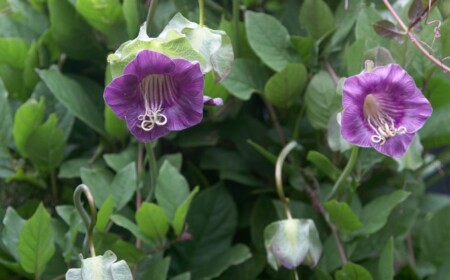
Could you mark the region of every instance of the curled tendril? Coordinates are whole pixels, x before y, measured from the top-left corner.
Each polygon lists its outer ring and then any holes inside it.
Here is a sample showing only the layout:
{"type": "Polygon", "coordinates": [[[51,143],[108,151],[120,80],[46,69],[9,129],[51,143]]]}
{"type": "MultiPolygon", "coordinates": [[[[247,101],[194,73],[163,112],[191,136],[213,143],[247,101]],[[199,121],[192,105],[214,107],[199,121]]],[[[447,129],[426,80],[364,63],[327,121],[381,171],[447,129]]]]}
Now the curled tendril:
{"type": "Polygon", "coordinates": [[[286,198],[284,191],[282,180],[282,168],[285,160],[288,155],[294,148],[298,148],[300,147],[298,143],[294,141],[292,141],[286,145],[282,150],[280,153],[276,162],[275,173],[275,177],[277,190],[279,198],[281,199],[285,207],[285,211],[288,219],[292,219],[292,215],[289,206],[289,202],[288,198],[286,198]]]}
{"type": "Polygon", "coordinates": [[[93,238],[93,231],[96,223],[97,217],[97,211],[94,198],[89,188],[84,184],[79,184],[75,190],[73,196],[74,204],[86,227],[86,233],[85,245],[87,243],[89,247],[90,253],[92,257],[96,256],[93,238]],[[90,210],[90,214],[86,211],[81,200],[81,194],[84,193],[87,199],[89,206],[90,210]]]}

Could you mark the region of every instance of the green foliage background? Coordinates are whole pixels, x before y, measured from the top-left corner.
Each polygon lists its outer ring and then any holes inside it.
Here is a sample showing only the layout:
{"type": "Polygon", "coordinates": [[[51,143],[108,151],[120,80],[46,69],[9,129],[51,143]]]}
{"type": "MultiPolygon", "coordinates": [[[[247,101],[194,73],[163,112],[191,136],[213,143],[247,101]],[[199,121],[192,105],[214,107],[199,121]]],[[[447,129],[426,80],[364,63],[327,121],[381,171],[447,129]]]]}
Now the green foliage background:
{"type": "MultiPolygon", "coordinates": [[[[283,169],[284,186],[294,218],[314,220],[323,246],[322,256],[316,268],[301,265],[297,270],[300,279],[340,280],[407,279],[446,280],[450,272],[450,196],[428,191],[447,175],[450,158],[450,76],[424,57],[408,39],[393,40],[379,36],[372,24],[390,17],[381,1],[350,0],[347,10],[343,0],[279,0],[205,1],[205,23],[208,27],[226,31],[232,41],[235,57],[231,72],[224,82],[216,84],[211,73],[205,76],[204,94],[225,99],[222,108],[207,108],[202,123],[187,130],[171,134],[151,144],[157,158],[158,174],[154,190],[150,189],[151,176],[144,146],[131,136],[124,124],[103,104],[103,87],[112,79],[105,58],[127,40],[135,38],[147,12],[146,2],[134,0],[0,0],[0,218],[0,279],[62,279],[68,268],[80,266],[79,254],[89,257],[83,241],[86,230],[72,203],[72,193],[80,182],[89,186],[99,209],[94,238],[97,255],[110,250],[129,265],[136,279],[295,279],[292,271],[282,268],[277,271],[267,264],[263,231],[268,224],[287,219],[275,188],[275,160],[288,141],[296,141],[301,147],[291,153],[283,169]],[[411,74],[435,110],[404,157],[396,161],[363,148],[352,174],[344,183],[345,189],[334,200],[325,200],[350,157],[349,146],[340,136],[336,115],[341,109],[340,82],[333,77],[333,68],[338,78],[360,73],[367,58],[378,64],[398,63],[411,74]],[[338,252],[333,227],[338,234],[346,255],[346,264],[338,252]]],[[[156,37],[177,11],[197,22],[199,11],[196,0],[167,0],[159,2],[152,25],[152,33],[156,37]]],[[[435,1],[428,20],[441,20],[440,37],[433,43],[433,54],[440,59],[450,55],[450,0],[435,1]]],[[[436,25],[427,25],[423,18],[415,30],[421,41],[431,46],[436,25]]],[[[408,12],[414,1],[390,1],[405,21],[414,20],[408,12]]]]}

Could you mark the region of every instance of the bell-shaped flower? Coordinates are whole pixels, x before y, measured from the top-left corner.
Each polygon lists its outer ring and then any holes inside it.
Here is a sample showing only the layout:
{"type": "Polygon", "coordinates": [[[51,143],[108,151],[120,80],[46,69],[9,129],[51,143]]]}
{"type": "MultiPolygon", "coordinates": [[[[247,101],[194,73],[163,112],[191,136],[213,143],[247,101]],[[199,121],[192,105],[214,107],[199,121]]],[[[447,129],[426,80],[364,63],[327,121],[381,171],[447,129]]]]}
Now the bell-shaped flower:
{"type": "Polygon", "coordinates": [[[163,136],[172,131],[179,131],[198,124],[203,118],[203,105],[222,105],[222,101],[219,97],[214,99],[203,95],[204,78],[199,64],[183,59],[172,59],[161,53],[142,49],[137,55],[124,69],[123,74],[115,79],[105,88],[104,97],[106,103],[118,117],[126,121],[128,129],[142,142],[148,142],[163,136]]]}
{"type": "Polygon", "coordinates": [[[352,144],[362,147],[372,147],[381,153],[394,158],[401,157],[407,150],[413,139],[415,134],[425,123],[432,113],[432,108],[429,102],[417,87],[412,77],[397,64],[391,64],[384,66],[377,67],[370,71],[366,71],[346,79],[343,86],[343,109],[341,117],[341,132],[344,139],[352,144]]]}
{"type": "Polygon", "coordinates": [[[264,231],[265,246],[267,253],[267,261],[276,271],[281,265],[288,269],[294,269],[303,263],[311,267],[315,267],[319,261],[322,251],[322,245],[320,241],[318,232],[313,221],[309,219],[289,219],[272,223],[267,226],[264,231]]]}

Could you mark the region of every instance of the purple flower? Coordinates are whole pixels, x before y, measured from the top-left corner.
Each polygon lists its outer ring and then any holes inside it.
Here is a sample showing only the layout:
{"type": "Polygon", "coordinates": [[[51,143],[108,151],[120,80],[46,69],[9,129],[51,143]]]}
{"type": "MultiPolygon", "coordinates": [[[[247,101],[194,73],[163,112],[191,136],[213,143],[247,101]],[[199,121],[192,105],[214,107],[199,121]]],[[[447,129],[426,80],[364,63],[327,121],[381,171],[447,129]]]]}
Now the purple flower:
{"type": "Polygon", "coordinates": [[[404,154],[411,143],[416,132],[421,128],[432,113],[432,106],[417,87],[412,77],[397,64],[390,64],[385,66],[375,68],[369,72],[364,72],[346,79],[343,88],[343,110],[341,120],[341,132],[344,139],[357,146],[364,147],[372,147],[381,153],[393,157],[400,157],[404,154]]]}
{"type": "Polygon", "coordinates": [[[109,105],[114,113],[120,118],[125,120],[130,131],[142,142],[147,142],[163,136],[172,131],[179,131],[198,124],[203,118],[203,105],[222,105],[222,101],[219,97],[214,99],[203,95],[204,78],[199,64],[182,59],[172,59],[160,53],[148,50],[142,50],[137,55],[125,68],[123,74],[115,79],[105,88],[104,95],[105,102],[109,105]]]}

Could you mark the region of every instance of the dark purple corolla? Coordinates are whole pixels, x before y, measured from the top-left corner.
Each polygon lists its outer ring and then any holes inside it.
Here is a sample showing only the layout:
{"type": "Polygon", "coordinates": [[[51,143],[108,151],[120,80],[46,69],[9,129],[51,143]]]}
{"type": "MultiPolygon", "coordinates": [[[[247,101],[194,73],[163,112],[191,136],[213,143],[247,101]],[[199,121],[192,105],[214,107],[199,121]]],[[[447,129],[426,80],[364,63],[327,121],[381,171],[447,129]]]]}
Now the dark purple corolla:
{"type": "Polygon", "coordinates": [[[203,118],[203,105],[222,105],[222,100],[218,98],[214,99],[203,95],[204,78],[198,63],[194,63],[184,59],[172,59],[161,53],[142,49],[137,55],[125,68],[123,74],[115,79],[105,88],[104,95],[105,101],[119,118],[126,120],[128,128],[141,142],[148,142],[163,136],[172,131],[179,131],[198,124],[203,118]]]}
{"type": "Polygon", "coordinates": [[[381,153],[393,157],[401,157],[407,150],[416,132],[421,128],[432,113],[432,106],[417,87],[412,77],[397,64],[390,64],[385,66],[375,68],[369,72],[365,71],[359,74],[346,79],[343,88],[343,110],[341,120],[341,132],[345,140],[357,146],[364,147],[372,147],[381,153]]]}

